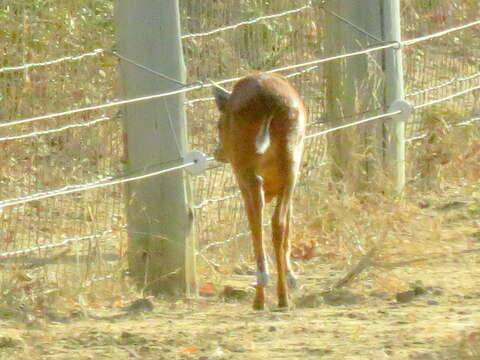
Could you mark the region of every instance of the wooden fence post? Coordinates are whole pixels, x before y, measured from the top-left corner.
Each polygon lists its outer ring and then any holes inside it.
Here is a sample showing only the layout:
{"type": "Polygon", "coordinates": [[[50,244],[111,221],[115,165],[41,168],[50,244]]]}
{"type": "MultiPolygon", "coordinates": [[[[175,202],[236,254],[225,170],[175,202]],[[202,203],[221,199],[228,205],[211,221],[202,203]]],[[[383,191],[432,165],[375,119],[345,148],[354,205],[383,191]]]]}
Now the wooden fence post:
{"type": "MultiPolygon", "coordinates": [[[[382,105],[383,96],[382,89],[383,78],[381,63],[381,53],[355,56],[339,61],[333,61],[326,64],[325,71],[327,82],[327,119],[329,128],[358,120],[379,113],[375,109],[382,105]],[[372,110],[365,111],[368,107],[372,110]]],[[[328,139],[333,163],[331,169],[334,183],[344,184],[349,191],[360,191],[365,189],[367,185],[373,183],[379,166],[382,162],[382,126],[378,123],[369,123],[361,126],[331,133],[328,139]]],[[[340,0],[329,0],[324,5],[326,24],[326,56],[357,51],[379,42],[375,38],[381,39],[382,34],[381,25],[381,0],[364,0],[360,1],[340,0]],[[352,24],[374,36],[373,39],[355,28],[352,24]],[[346,21],[342,21],[338,16],[342,17],[346,21]]]]}
{"type": "MultiPolygon", "coordinates": [[[[395,191],[401,193],[405,185],[405,124],[404,120],[398,119],[390,119],[385,123],[386,135],[385,157],[387,164],[387,168],[392,178],[395,191]]],[[[387,110],[396,100],[404,100],[404,85],[401,45],[396,48],[390,48],[385,50],[385,105],[387,110]]],[[[401,43],[401,25],[400,0],[383,0],[383,6],[384,41],[392,41],[401,43]]]]}
{"type": "MultiPolygon", "coordinates": [[[[192,231],[193,216],[190,206],[190,182],[181,170],[127,185],[128,248],[129,272],[142,289],[152,293],[196,293],[194,241],[192,231]]],[[[119,55],[178,81],[178,83],[148,71],[126,60],[121,60],[120,70],[124,97],[129,98],[165,92],[177,89],[185,82],[185,69],[182,50],[178,1],[118,0],[116,12],[119,55]]],[[[187,144],[183,94],[125,105],[124,112],[128,158],[127,171],[132,172],[147,171],[173,165],[181,161],[186,152],[187,144]]]]}

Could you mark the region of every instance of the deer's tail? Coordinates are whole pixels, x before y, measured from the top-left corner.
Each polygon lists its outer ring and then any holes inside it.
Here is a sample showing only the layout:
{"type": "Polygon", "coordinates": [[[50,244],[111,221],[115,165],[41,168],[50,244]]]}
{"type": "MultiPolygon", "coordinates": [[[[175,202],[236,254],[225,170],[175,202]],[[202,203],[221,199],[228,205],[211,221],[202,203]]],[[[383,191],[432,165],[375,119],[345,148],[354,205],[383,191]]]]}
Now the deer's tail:
{"type": "Polygon", "coordinates": [[[273,119],[274,115],[272,114],[266,118],[262,123],[259,131],[256,137],[255,146],[256,144],[256,153],[258,154],[264,154],[270,145],[270,125],[273,119]]]}

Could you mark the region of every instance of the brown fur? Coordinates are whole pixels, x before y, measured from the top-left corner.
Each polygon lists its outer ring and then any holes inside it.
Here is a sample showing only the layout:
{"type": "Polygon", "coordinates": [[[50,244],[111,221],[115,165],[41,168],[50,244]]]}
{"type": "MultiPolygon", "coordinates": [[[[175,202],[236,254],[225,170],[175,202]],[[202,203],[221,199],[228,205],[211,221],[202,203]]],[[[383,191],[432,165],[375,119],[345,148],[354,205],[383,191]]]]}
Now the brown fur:
{"type": "Polygon", "coordinates": [[[291,202],[293,191],[297,180],[301,158],[305,128],[305,112],[303,104],[297,92],[284,77],[274,74],[258,73],[243,78],[237,82],[231,94],[216,88],[215,94],[217,105],[222,114],[219,123],[220,147],[217,153],[217,159],[231,163],[243,197],[252,234],[257,265],[257,283],[254,309],[264,309],[264,289],[268,278],[263,243],[263,208],[265,203],[277,197],[277,202],[272,221],[272,234],[277,262],[278,282],[277,280],[279,308],[288,307],[287,282],[290,287],[296,286],[295,279],[290,264],[290,243],[288,236],[290,224],[291,202]],[[262,126],[265,131],[261,132],[262,126]]]}

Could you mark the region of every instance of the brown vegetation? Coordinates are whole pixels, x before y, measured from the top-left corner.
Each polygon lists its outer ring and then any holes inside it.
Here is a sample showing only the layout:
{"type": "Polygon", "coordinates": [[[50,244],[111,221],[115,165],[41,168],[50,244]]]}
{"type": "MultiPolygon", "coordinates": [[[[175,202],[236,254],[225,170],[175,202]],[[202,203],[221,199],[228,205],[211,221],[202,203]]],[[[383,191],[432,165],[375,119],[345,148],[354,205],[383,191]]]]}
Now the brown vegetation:
{"type": "MultiPolygon", "coordinates": [[[[327,144],[322,137],[309,141],[295,202],[293,245],[294,265],[304,285],[294,296],[296,304],[314,304],[286,315],[248,312],[252,263],[247,229],[236,186],[228,168],[215,168],[193,180],[197,204],[216,198],[195,211],[199,244],[199,274],[212,298],[196,300],[156,299],[152,315],[125,313],[120,309],[140,295],[131,286],[125,271],[125,218],[123,190],[120,186],[40,201],[0,210],[0,252],[11,251],[93,234],[101,235],[58,248],[39,250],[7,260],[0,259],[0,323],[0,358],[154,358],[177,359],[212,358],[215,351],[225,358],[289,358],[362,359],[478,359],[478,261],[480,203],[478,141],[478,123],[465,124],[480,107],[475,92],[418,112],[408,125],[408,136],[426,135],[408,144],[408,186],[402,198],[380,193],[344,194],[331,182],[327,144]],[[323,295],[369,254],[368,260],[343,288],[368,300],[354,305],[325,305],[323,295]],[[420,279],[428,294],[397,305],[396,294],[412,290],[412,283],[420,279]],[[225,284],[242,292],[248,300],[229,302],[222,295],[225,284]],[[120,312],[125,317],[105,319],[120,312]],[[313,300],[301,303],[305,295],[313,300]]],[[[115,111],[108,112],[114,120],[29,139],[0,142],[0,193],[2,200],[123,172],[123,130],[115,111]]],[[[1,67],[33,62],[114,46],[113,3],[107,0],[5,1],[0,10],[1,67]]],[[[322,57],[322,12],[318,8],[206,37],[184,41],[190,81],[231,77],[258,70],[322,57]]],[[[0,73],[0,121],[6,121],[110,101],[117,97],[116,58],[107,51],[101,55],[28,70],[0,73]]],[[[410,101],[418,104],[478,84],[478,77],[423,92],[415,92],[453,78],[478,72],[478,28],[405,49],[405,79],[410,101]]],[[[272,13],[299,6],[293,0],[270,1],[210,1],[186,0],[182,2],[185,33],[204,31],[267,13],[272,13]]],[[[474,19],[479,14],[478,1],[403,1],[404,38],[410,38],[474,19]]],[[[188,104],[190,146],[211,153],[214,148],[216,116],[211,99],[188,104]]],[[[323,73],[321,67],[293,78],[306,101],[311,131],[329,126],[323,111],[323,73]]],[[[0,137],[97,119],[104,113],[89,114],[0,129],[0,137]]],[[[189,99],[210,95],[201,91],[190,94],[189,99]]]]}

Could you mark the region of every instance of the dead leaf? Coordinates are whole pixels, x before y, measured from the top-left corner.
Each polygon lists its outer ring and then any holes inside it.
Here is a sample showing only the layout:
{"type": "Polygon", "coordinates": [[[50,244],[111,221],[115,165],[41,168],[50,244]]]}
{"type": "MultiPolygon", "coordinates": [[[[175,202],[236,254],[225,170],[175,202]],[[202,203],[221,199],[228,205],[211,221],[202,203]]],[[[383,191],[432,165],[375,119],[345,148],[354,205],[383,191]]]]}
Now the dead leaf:
{"type": "Polygon", "coordinates": [[[16,275],[17,280],[20,281],[26,282],[34,280],[33,279],[33,278],[27,274],[23,272],[18,272],[16,275]]]}
{"type": "Polygon", "coordinates": [[[189,347],[183,348],[181,351],[185,353],[194,353],[198,352],[199,348],[200,347],[195,346],[191,346],[189,347]]]}
{"type": "Polygon", "coordinates": [[[479,343],[480,341],[480,332],[473,332],[469,334],[467,338],[468,342],[473,343],[479,343]]]}
{"type": "Polygon", "coordinates": [[[304,243],[296,245],[292,248],[291,255],[292,258],[300,259],[305,260],[309,260],[316,256],[318,256],[317,249],[317,245],[314,241],[309,243],[304,243]]]}
{"type": "Polygon", "coordinates": [[[216,292],[215,293],[215,288],[213,284],[211,283],[202,283],[199,287],[199,295],[202,296],[207,297],[214,296],[216,292]]]}

